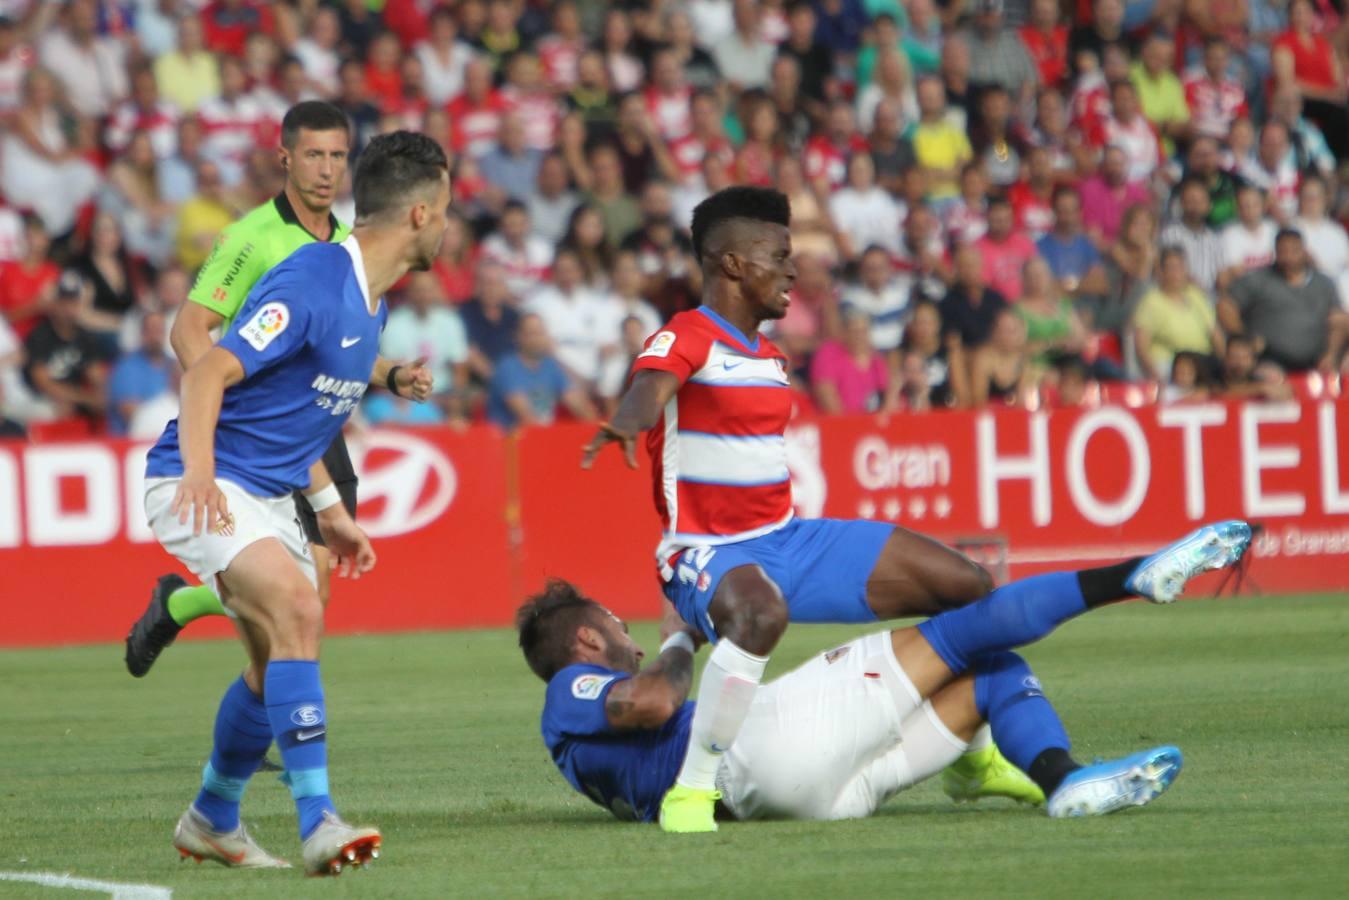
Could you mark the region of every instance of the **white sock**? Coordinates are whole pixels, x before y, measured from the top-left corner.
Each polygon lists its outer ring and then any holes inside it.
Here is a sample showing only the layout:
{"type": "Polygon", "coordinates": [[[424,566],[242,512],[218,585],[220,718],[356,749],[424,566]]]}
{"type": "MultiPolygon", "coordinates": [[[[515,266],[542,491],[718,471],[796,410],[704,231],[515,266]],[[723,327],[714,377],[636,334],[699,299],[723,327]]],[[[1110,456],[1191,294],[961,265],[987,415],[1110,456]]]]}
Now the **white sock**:
{"type": "Polygon", "coordinates": [[[752,704],[755,693],[762,679],[768,659],[744,651],[729,640],[723,638],[715,646],[704,668],[690,730],[690,741],[685,760],[677,778],[677,783],[686,787],[707,790],[714,790],[716,775],[724,753],[729,750],[738,734],[752,704]]]}
{"type": "Polygon", "coordinates": [[[984,723],[974,734],[969,743],[967,752],[975,752],[980,751],[992,745],[993,741],[991,732],[991,728],[988,723],[984,723]]]}

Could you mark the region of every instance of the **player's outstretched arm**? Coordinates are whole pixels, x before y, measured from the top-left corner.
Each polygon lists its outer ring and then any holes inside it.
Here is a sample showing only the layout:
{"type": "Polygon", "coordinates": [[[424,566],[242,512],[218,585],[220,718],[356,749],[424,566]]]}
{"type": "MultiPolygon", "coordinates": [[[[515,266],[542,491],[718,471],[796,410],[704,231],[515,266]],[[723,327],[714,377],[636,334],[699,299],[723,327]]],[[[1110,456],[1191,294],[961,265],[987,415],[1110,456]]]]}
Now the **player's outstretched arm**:
{"type": "Polygon", "coordinates": [[[622,730],[661,728],[686,702],[692,682],[693,670],[693,645],[691,640],[671,645],[668,641],[657,660],[633,677],[618,682],[610,689],[605,700],[606,717],[612,728],[622,730]]]}
{"type": "Polygon", "coordinates": [[[396,396],[412,399],[420,404],[428,399],[434,389],[434,380],[430,370],[426,365],[428,358],[422,357],[410,364],[400,364],[381,356],[376,359],[369,382],[373,386],[391,390],[396,396]],[[390,374],[394,376],[390,384],[390,374]]]}
{"type": "Polygon", "coordinates": [[[599,431],[583,451],[582,468],[588,469],[604,446],[612,441],[622,443],[626,461],[630,468],[637,468],[636,441],[638,435],[654,426],[659,421],[665,407],[678,391],[681,383],[679,377],[670,372],[646,369],[636,373],[615,414],[609,422],[601,423],[599,431]]]}
{"type": "Polygon", "coordinates": [[[178,421],[180,446],[184,469],[171,509],[184,524],[191,517],[195,534],[202,534],[203,524],[208,531],[214,530],[218,520],[227,521],[228,511],[225,497],[214,481],[214,435],[225,390],[243,379],[244,369],[238,358],[229,351],[214,347],[186,372],[181,385],[181,409],[178,421]]]}
{"type": "Polygon", "coordinates": [[[195,301],[190,300],[183,304],[175,318],[170,334],[170,343],[182,368],[185,372],[206,355],[215,343],[210,333],[224,322],[224,317],[218,312],[195,301]]]}
{"type": "Polygon", "coordinates": [[[376,563],[376,556],[367,536],[347,511],[326,467],[320,458],[310,468],[310,485],[304,495],[315,513],[319,529],[330,552],[330,565],[341,577],[359,578],[362,573],[370,571],[376,563]]]}

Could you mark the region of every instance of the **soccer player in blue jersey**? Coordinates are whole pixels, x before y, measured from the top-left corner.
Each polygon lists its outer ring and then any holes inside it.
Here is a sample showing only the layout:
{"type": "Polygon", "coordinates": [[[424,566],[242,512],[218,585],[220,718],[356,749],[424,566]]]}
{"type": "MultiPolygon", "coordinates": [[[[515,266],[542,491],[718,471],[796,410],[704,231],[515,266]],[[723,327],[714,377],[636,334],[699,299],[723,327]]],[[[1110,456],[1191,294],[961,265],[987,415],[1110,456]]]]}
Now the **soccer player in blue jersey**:
{"type": "MultiPolygon", "coordinates": [[[[1251,531],[1244,521],[1211,524],[1150,557],[1103,568],[1038,576],[1004,586],[969,606],[939,614],[917,626],[872,634],[820,655],[759,689],[735,743],[724,755],[716,778],[723,813],[734,818],[840,819],[867,816],[896,793],[943,770],[962,754],[985,722],[1003,753],[1042,788],[1052,817],[1099,815],[1150,802],[1168,788],[1182,767],[1181,752],[1166,745],[1085,767],[1072,760],[1068,736],[1030,667],[1010,649],[1040,639],[1062,623],[1090,609],[1134,595],[1158,601],[1176,595],[1194,574],[1236,563],[1249,546],[1251,531]]],[[[516,613],[520,645],[531,669],[547,683],[541,733],[557,767],[573,787],[623,820],[656,821],[663,796],[677,778],[689,742],[695,705],[687,699],[693,675],[693,654],[704,635],[685,623],[669,602],[661,633],[667,636],[655,661],[641,670],[642,653],[621,621],[566,582],[556,581],[516,613]]]]}
{"type": "Polygon", "coordinates": [[[148,455],[145,496],[146,515],[159,542],[214,590],[236,623],[251,662],[225,693],[216,718],[213,747],[198,796],[178,822],[173,842],[183,855],[249,868],[289,865],[258,846],[239,821],[239,804],[246,785],[275,738],[297,811],[307,874],[338,874],[346,863],[365,864],[377,856],[382,839],[378,829],[351,826],[338,817],[328,789],[325,704],[317,660],[324,616],[314,566],[291,492],[304,492],[341,575],[356,577],[374,567],[376,554],[345,508],[320,458],[361,398],[369,382],[387,312],[382,296],[405,272],[430,268],[443,238],[450,195],[447,160],[441,147],[424,135],[396,132],[374,138],[360,158],[354,180],[357,225],[341,244],[308,243],[268,272],[252,290],[229,331],[184,375],[180,413],[148,455]]]}

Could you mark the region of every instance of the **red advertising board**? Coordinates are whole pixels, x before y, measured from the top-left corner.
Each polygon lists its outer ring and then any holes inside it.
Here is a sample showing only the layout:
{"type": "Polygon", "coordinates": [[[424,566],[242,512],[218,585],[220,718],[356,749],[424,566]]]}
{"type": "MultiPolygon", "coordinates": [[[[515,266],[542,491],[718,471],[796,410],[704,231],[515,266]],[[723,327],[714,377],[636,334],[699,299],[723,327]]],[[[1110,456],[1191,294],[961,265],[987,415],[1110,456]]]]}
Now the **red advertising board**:
{"type": "MultiPolygon", "coordinates": [[[[788,432],[789,459],[798,511],[801,515],[884,519],[952,541],[993,535],[1005,541],[1012,576],[1143,553],[1209,519],[1240,517],[1265,525],[1252,552],[1251,581],[1264,591],[1349,589],[1349,468],[1341,448],[1349,448],[1349,403],[1328,401],[1274,404],[1208,403],[1129,409],[1117,407],[1032,413],[1011,410],[798,420],[788,432]]],[[[380,554],[377,570],[359,581],[337,583],[328,624],[333,633],[508,624],[515,604],[549,577],[567,577],[626,617],[653,617],[659,609],[653,552],[659,535],[647,462],[632,472],[610,447],[589,473],[579,470],[581,449],[593,430],[576,424],[506,438],[489,428],[370,432],[352,438],[353,456],[362,475],[360,517],[380,554]]],[[[0,590],[6,619],[0,645],[40,644],[119,639],[142,606],[154,575],[177,566],[148,534],[140,504],[144,447],[112,440],[62,444],[0,444],[0,590]]],[[[222,622],[192,627],[195,637],[227,634],[222,622]]]]}

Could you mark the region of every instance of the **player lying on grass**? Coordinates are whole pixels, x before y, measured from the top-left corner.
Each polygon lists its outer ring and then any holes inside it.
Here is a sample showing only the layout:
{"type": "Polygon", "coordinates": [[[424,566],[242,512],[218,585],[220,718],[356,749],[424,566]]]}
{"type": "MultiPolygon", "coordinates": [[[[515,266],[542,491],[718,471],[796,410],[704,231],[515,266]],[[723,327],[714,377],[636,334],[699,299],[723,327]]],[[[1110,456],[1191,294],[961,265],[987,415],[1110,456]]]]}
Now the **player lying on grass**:
{"type": "MultiPolygon", "coordinates": [[[[1206,527],[1150,557],[1103,568],[1038,576],[1004,586],[967,607],[937,615],[917,626],[869,635],[817,656],[758,690],[737,740],[724,754],[716,776],[724,813],[738,819],[770,817],[837,819],[869,816],[892,795],[941,771],[969,749],[969,742],[986,721],[1001,751],[1042,788],[1052,817],[1099,815],[1150,802],[1167,789],[1182,767],[1181,752],[1165,745],[1085,767],[1072,760],[1068,735],[1026,662],[1009,649],[1043,638],[1060,624],[1088,610],[1134,595],[1164,603],[1196,573],[1236,563],[1249,545],[1250,527],[1230,520],[1206,527]]],[[[639,670],[643,654],[621,621],[568,583],[556,581],[517,612],[520,645],[531,669],[548,683],[541,731],[555,763],[571,786],[622,819],[652,821],[677,775],[690,736],[696,704],[686,701],[693,676],[693,654],[702,636],[667,607],[666,639],[655,662],[639,670]]]]}
{"type": "Polygon", "coordinates": [[[399,131],[374,138],[364,151],[354,177],[357,226],[341,244],[311,243],[301,247],[257,282],[228,333],[183,378],[181,413],[147,455],[145,502],[148,521],[158,541],[216,593],[235,620],[251,661],[223,696],[216,719],[213,747],[197,798],[178,821],[173,843],[183,855],[244,867],[287,866],[256,844],[238,820],[242,793],[275,738],[298,814],[305,870],[310,874],[337,874],[347,862],[365,863],[379,854],[379,830],[349,826],[338,817],[329,793],[324,696],[318,662],[324,610],[317,591],[315,566],[291,492],[304,490],[341,573],[357,575],[373,567],[376,555],[347,510],[321,459],[367,388],[388,310],[381,296],[409,270],[430,268],[445,232],[450,195],[447,159],[438,144],[422,135],[399,131]]]}

